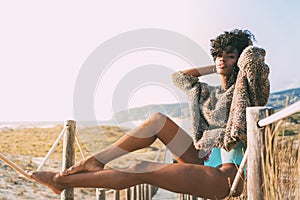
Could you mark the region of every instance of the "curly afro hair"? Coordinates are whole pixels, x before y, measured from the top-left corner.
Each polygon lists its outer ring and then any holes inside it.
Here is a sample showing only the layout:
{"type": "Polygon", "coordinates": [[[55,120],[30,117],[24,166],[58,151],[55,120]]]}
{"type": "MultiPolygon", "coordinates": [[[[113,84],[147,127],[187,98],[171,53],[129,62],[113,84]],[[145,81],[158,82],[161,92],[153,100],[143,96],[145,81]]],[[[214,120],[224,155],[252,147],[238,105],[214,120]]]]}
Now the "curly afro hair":
{"type": "Polygon", "coordinates": [[[235,29],[231,31],[226,31],[222,34],[221,34],[214,39],[210,40],[211,42],[211,47],[210,52],[213,57],[214,61],[218,55],[222,54],[222,53],[227,46],[231,46],[238,51],[238,55],[240,55],[243,50],[248,46],[253,44],[253,41],[255,41],[255,37],[250,31],[246,30],[243,30],[235,29]]]}

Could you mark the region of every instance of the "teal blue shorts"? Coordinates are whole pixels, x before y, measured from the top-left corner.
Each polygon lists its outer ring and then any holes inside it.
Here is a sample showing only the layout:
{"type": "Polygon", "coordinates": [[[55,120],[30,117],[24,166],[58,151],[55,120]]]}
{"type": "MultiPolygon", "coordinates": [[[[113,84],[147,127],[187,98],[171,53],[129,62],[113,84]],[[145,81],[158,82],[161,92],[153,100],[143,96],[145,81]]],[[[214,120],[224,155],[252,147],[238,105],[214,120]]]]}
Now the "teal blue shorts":
{"type": "Polygon", "coordinates": [[[232,163],[237,165],[239,166],[240,165],[243,158],[244,154],[246,148],[243,142],[239,142],[239,143],[235,148],[228,152],[222,148],[213,148],[211,153],[209,157],[204,161],[204,165],[206,166],[217,167],[222,164],[228,163],[232,163]]]}

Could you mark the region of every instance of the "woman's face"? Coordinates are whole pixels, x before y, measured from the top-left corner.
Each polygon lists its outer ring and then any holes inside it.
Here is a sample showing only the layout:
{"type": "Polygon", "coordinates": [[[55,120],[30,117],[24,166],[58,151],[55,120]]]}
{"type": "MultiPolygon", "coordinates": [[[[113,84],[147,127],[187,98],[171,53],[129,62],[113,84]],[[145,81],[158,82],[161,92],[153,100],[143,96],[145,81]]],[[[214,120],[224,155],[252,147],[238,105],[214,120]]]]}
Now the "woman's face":
{"type": "Polygon", "coordinates": [[[216,68],[218,74],[226,76],[229,76],[233,70],[233,69],[236,64],[238,60],[238,54],[237,50],[231,47],[232,46],[227,46],[222,53],[223,54],[217,55],[217,56],[215,60],[216,68]]]}

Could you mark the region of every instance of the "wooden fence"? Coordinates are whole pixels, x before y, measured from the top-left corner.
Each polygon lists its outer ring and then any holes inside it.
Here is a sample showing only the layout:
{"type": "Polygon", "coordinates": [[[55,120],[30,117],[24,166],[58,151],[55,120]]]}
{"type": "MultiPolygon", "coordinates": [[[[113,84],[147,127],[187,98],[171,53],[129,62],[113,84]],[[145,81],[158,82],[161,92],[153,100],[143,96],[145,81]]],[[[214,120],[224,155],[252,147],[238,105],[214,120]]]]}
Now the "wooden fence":
{"type": "MultiPolygon", "coordinates": [[[[63,138],[63,155],[62,170],[68,169],[70,167],[75,164],[75,140],[79,146],[80,151],[82,155],[82,148],[80,145],[79,139],[76,133],[76,122],[72,120],[67,120],[65,123],[63,138]]],[[[153,196],[156,192],[158,188],[154,186],[147,184],[138,185],[125,189],[125,200],[151,200],[153,196]]],[[[116,190],[106,190],[102,188],[96,188],[96,200],[120,200],[120,191],[116,190]]],[[[68,188],[62,192],[61,197],[62,200],[74,200],[74,188],[68,188]]]]}
{"type": "MultiPolygon", "coordinates": [[[[247,193],[248,199],[253,200],[264,200],[264,185],[267,181],[263,179],[263,169],[262,162],[265,162],[266,144],[268,140],[268,136],[264,134],[264,129],[266,126],[270,126],[269,129],[274,129],[271,125],[275,122],[283,119],[297,112],[300,112],[300,102],[297,102],[273,114],[273,109],[266,107],[251,107],[247,108],[247,145],[248,156],[247,179],[247,193]]],[[[298,186],[300,186],[300,181],[298,186]]]]}
{"type": "MultiPolygon", "coordinates": [[[[128,200],[151,200],[158,188],[154,186],[147,184],[141,184],[126,189],[125,192],[125,199],[128,200]]],[[[111,190],[105,191],[105,189],[96,189],[96,199],[99,200],[119,200],[120,198],[120,191],[116,190],[111,190]]]]}
{"type": "MultiPolygon", "coordinates": [[[[271,124],[292,114],[300,111],[300,102],[298,102],[274,114],[272,108],[264,107],[251,107],[247,108],[247,148],[248,154],[244,156],[248,160],[247,175],[247,185],[248,199],[260,200],[264,198],[263,195],[262,164],[264,153],[264,127],[271,124]]],[[[76,125],[75,121],[70,120],[65,123],[66,130],[64,135],[63,166],[63,170],[73,165],[75,152],[74,147],[76,138],[75,135],[76,125]]],[[[159,188],[146,184],[142,184],[126,189],[125,196],[125,200],[150,200],[159,188]]],[[[104,189],[96,189],[96,200],[103,200],[107,199],[112,200],[120,200],[120,191],[112,190],[105,191],[104,189]]],[[[61,194],[61,199],[66,200],[73,200],[74,198],[73,189],[67,189],[61,194]]],[[[185,194],[178,194],[178,200],[198,200],[203,199],[185,194]]]]}

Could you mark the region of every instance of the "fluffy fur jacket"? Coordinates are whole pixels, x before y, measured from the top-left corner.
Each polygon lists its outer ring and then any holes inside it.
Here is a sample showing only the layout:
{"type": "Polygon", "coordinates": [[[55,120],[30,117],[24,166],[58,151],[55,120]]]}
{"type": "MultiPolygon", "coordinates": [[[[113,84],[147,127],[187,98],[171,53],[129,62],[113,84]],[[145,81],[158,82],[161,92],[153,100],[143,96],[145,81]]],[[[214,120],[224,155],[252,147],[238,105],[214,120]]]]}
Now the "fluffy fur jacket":
{"type": "Polygon", "coordinates": [[[193,137],[195,148],[203,151],[203,156],[214,147],[223,148],[228,151],[235,147],[239,141],[244,141],[246,145],[246,107],[255,106],[264,106],[268,101],[270,86],[268,78],[269,72],[269,67],[264,63],[265,51],[259,47],[249,46],[240,54],[237,65],[233,70],[227,83],[227,88],[223,89],[219,86],[215,87],[199,82],[198,77],[194,77],[180,72],[173,73],[173,81],[175,85],[186,93],[188,100],[191,113],[193,137]]]}

